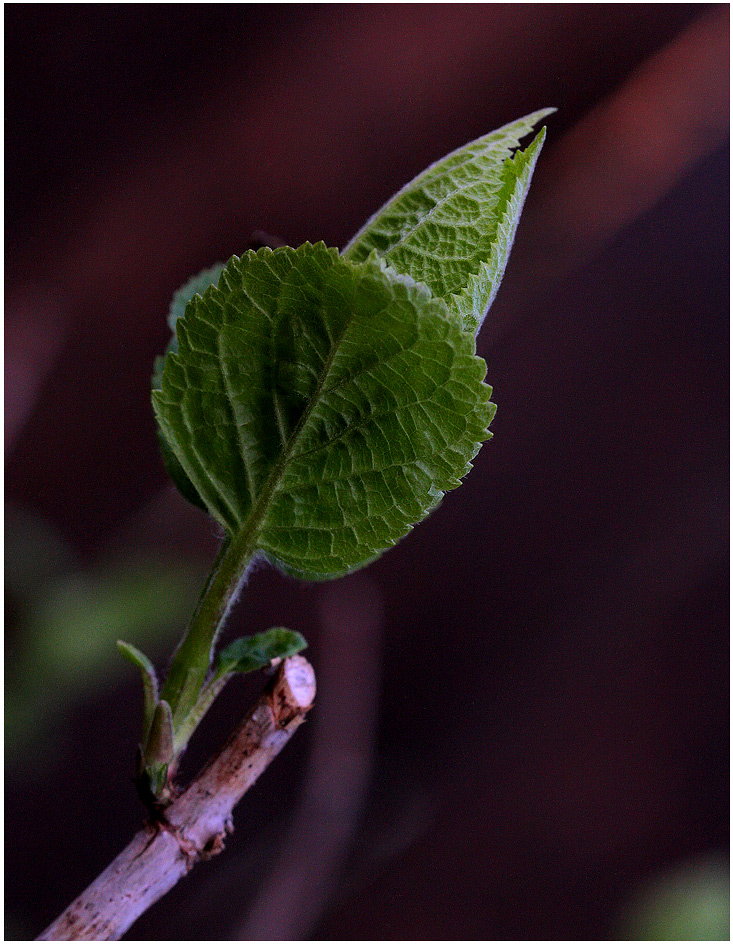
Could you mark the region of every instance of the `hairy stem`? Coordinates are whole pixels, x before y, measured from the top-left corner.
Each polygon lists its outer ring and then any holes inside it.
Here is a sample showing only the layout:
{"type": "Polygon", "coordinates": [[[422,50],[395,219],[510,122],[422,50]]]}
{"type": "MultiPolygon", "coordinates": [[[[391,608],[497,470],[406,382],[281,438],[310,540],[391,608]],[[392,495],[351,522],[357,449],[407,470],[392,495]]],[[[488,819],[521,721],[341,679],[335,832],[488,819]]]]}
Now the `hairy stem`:
{"type": "Polygon", "coordinates": [[[254,529],[245,528],[231,539],[225,540],[199,600],[185,636],[175,653],[161,695],[172,708],[174,729],[178,729],[196,703],[210,667],[213,645],[236,595],[254,552],[256,538],[254,529]]]}
{"type": "Polygon", "coordinates": [[[234,674],[229,673],[222,676],[213,676],[201,690],[198,700],[175,732],[173,752],[176,758],[186,746],[191,736],[219,694],[234,674]]]}
{"type": "Polygon", "coordinates": [[[221,852],[226,834],[232,830],[232,809],[284,746],[304,719],[315,698],[315,675],[309,662],[299,655],[284,660],[265,692],[218,753],[185,791],[165,812],[165,817],[143,828],[102,874],[39,936],[39,940],[87,940],[106,941],[119,939],[144,912],[164,895],[198,862],[221,852]]]}

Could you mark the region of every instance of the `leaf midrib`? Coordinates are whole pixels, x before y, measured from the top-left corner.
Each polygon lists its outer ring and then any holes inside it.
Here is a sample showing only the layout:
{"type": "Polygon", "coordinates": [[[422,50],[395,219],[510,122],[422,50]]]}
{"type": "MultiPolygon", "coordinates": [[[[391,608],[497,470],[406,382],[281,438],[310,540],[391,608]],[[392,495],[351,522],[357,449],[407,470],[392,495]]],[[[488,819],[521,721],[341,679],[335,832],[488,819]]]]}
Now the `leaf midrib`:
{"type": "MultiPolygon", "coordinates": [[[[506,175],[496,196],[496,202],[492,210],[496,215],[495,224],[492,230],[490,240],[490,251],[488,257],[482,260],[482,266],[487,266],[489,262],[501,248],[498,239],[498,234],[502,225],[508,214],[511,199],[514,194],[514,190],[510,185],[512,178],[506,175]]],[[[521,172],[517,172],[517,159],[520,155],[524,155],[529,148],[519,151],[505,161],[503,169],[510,165],[514,181],[519,180],[521,172]]],[[[451,296],[460,296],[471,283],[471,279],[474,274],[470,274],[465,283],[456,289],[451,291],[451,296]]]]}
{"type": "Polygon", "coordinates": [[[314,392],[302,413],[290,437],[281,452],[263,486],[251,508],[250,513],[238,532],[237,543],[242,542],[252,549],[256,549],[261,530],[272,498],[275,493],[300,436],[317,405],[326,384],[332,366],[341,343],[354,318],[353,310],[345,320],[343,329],[332,345],[322,367],[314,392]]]}
{"type": "Polygon", "coordinates": [[[530,133],[539,121],[555,109],[548,109],[525,116],[519,121],[525,121],[533,115],[536,120],[528,126],[524,133],[518,134],[514,129],[518,122],[512,122],[467,145],[460,146],[436,161],[410,181],[405,184],[374,213],[356,233],[342,251],[342,256],[348,256],[351,250],[372,227],[372,224],[403,196],[419,184],[427,180],[434,181],[450,175],[455,168],[463,166],[485,152],[490,145],[500,143],[504,144],[508,158],[521,147],[521,139],[530,133]],[[449,162],[456,157],[460,158],[460,164],[448,166],[449,162]],[[480,147],[480,151],[469,150],[475,145],[480,147]],[[440,168],[439,173],[433,173],[440,168]]]}
{"type": "MultiPolygon", "coordinates": [[[[404,244],[415,232],[418,228],[430,220],[433,215],[448,201],[459,195],[464,191],[479,184],[486,184],[486,178],[478,177],[474,180],[466,183],[458,187],[435,202],[434,206],[429,209],[426,213],[408,232],[404,234],[383,254],[384,258],[404,244]]],[[[510,159],[511,155],[507,155],[504,162],[510,159]]],[[[503,169],[504,164],[500,165],[503,169]]]]}

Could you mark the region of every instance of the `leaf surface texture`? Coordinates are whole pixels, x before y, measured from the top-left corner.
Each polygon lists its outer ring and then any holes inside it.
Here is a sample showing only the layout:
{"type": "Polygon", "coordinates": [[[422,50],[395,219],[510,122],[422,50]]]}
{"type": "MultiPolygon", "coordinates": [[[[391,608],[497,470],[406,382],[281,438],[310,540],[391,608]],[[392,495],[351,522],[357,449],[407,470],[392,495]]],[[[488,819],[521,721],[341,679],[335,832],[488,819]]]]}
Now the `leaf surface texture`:
{"type": "Polygon", "coordinates": [[[283,659],[294,655],[307,647],[307,642],[299,632],[282,627],[273,627],[266,631],[252,636],[238,638],[221,651],[217,658],[214,673],[218,677],[231,673],[248,673],[268,666],[273,659],[283,659]]]}
{"type": "Polygon", "coordinates": [[[231,536],[248,530],[255,548],[291,571],[307,577],[334,576],[364,564],[398,541],[440,501],[444,492],[459,485],[487,432],[494,410],[482,360],[476,357],[473,335],[462,330],[444,303],[411,279],[386,270],[375,258],[357,264],[320,244],[274,250],[264,249],[231,259],[216,285],[192,299],[176,325],[179,351],[168,354],[160,390],[153,392],[154,408],[163,436],[204,504],[231,536]]]}
{"type": "MultiPolygon", "coordinates": [[[[224,268],[224,263],[218,263],[196,274],[174,293],[170,305],[167,319],[172,335],[164,355],[156,357],[151,382],[153,390],[160,389],[167,353],[178,351],[176,325],[179,318],[183,316],[187,305],[194,295],[203,293],[208,287],[217,282],[224,268]]],[[[166,470],[183,496],[193,504],[206,511],[206,506],[193,485],[164,437],[158,430],[158,439],[162,457],[166,470]]]]}
{"type": "Polygon", "coordinates": [[[366,260],[375,251],[388,266],[425,284],[456,313],[467,330],[477,331],[494,299],[506,267],[518,222],[545,135],[544,128],[525,151],[516,150],[522,138],[555,109],[543,109],[509,124],[458,149],[429,167],[388,201],[365,225],[344,250],[345,256],[356,261],[366,260]]]}

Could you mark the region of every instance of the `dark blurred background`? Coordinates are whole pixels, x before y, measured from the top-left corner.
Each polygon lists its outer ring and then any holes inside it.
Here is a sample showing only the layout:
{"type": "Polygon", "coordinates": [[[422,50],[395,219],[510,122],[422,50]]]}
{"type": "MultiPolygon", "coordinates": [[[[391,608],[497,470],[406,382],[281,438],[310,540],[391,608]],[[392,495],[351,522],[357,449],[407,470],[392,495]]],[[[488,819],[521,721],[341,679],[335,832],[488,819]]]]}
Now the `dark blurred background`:
{"type": "MultiPolygon", "coordinates": [[[[719,5],[16,5],[6,6],[6,936],[33,937],[120,851],[142,818],[131,782],[141,699],[135,674],[114,653],[118,636],[142,645],[164,665],[216,549],[214,526],[173,491],[159,462],[148,392],[152,361],[168,341],[165,314],[171,294],[193,273],[271,235],[293,245],[310,238],[341,246],[388,196],[431,161],[480,134],[541,106],[557,106],[502,290],[478,341],[499,408],[491,440],[462,488],[394,550],[365,572],[328,585],[302,585],[264,568],[253,575],[227,636],[284,623],[305,633],[319,678],[319,702],[309,722],[242,803],[226,854],[199,868],[136,925],[128,937],[147,939],[444,939],[727,938],[728,766],[728,6],[719,5]]],[[[190,775],[233,725],[262,683],[252,678],[233,684],[196,736],[185,767],[190,775]]]]}

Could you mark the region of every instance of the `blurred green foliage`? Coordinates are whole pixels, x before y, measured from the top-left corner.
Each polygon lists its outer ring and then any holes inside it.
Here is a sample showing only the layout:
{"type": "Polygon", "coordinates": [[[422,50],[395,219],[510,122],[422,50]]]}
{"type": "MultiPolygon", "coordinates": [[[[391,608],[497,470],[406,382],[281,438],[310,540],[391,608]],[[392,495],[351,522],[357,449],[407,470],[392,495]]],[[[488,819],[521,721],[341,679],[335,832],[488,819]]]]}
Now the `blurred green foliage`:
{"type": "Polygon", "coordinates": [[[6,601],[11,629],[5,681],[6,761],[24,761],[38,754],[23,751],[31,745],[46,747],[51,733],[56,734],[70,706],[101,691],[114,679],[132,678],[128,668],[119,655],[115,643],[120,636],[161,653],[180,633],[192,609],[205,572],[203,566],[165,556],[128,554],[85,569],[78,566],[75,554],[41,517],[13,508],[6,515],[6,601]]]}
{"type": "Polygon", "coordinates": [[[702,941],[707,940],[730,941],[730,892],[728,863],[721,857],[710,857],[687,864],[654,880],[638,894],[623,916],[619,938],[626,940],[702,941]]]}

